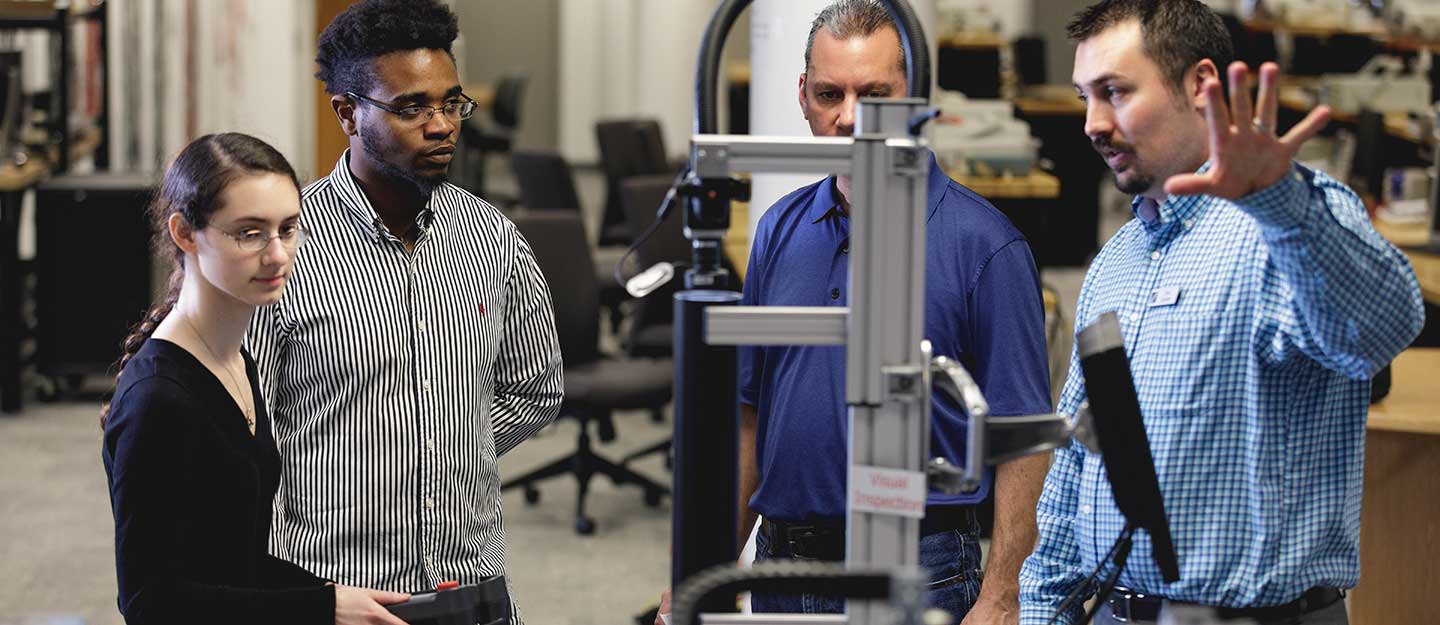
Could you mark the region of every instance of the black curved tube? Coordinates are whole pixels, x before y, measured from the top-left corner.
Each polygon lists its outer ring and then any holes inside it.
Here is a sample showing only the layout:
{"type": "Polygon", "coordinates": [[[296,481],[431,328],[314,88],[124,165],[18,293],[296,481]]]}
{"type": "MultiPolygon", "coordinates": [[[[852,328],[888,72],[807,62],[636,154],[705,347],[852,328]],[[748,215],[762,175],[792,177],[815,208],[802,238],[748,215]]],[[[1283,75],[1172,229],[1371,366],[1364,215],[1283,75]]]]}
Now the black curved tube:
{"type": "Polygon", "coordinates": [[[908,93],[909,97],[929,100],[930,92],[931,60],[928,53],[928,44],[921,24],[913,9],[906,0],[882,0],[897,25],[903,50],[906,58],[908,93]]]}
{"type": "Polygon", "coordinates": [[[699,606],[716,599],[733,604],[735,594],[762,589],[779,594],[824,593],[851,599],[889,599],[892,591],[891,571],[875,569],[847,569],[843,564],[824,562],[794,561],[768,561],[756,563],[752,569],[739,569],[730,561],[697,573],[675,591],[672,606],[672,621],[677,625],[701,625],[699,606]]]}
{"type": "MultiPolygon", "coordinates": [[[[713,13],[704,33],[697,63],[693,131],[698,134],[713,134],[718,132],[718,117],[717,92],[724,42],[740,13],[749,6],[751,0],[723,0],[713,13]]],[[[918,18],[907,0],[881,0],[895,21],[906,60],[908,91],[910,97],[929,98],[930,90],[931,61],[928,52],[928,44],[918,18]]]]}
{"type": "Polygon", "coordinates": [[[696,75],[693,131],[697,134],[716,134],[718,127],[717,88],[724,43],[732,26],[742,11],[749,6],[751,0],[723,0],[713,13],[702,40],[696,75]]]}

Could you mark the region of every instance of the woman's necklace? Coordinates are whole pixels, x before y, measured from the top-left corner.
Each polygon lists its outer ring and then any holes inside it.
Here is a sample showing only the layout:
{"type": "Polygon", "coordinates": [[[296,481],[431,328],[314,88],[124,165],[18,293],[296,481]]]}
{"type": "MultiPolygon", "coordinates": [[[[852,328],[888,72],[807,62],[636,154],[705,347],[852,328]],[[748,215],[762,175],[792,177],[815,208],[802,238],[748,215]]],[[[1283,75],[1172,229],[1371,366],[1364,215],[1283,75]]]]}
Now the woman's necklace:
{"type": "Polygon", "coordinates": [[[181,319],[202,344],[213,359],[220,365],[235,386],[240,398],[243,415],[249,430],[253,436],[255,429],[255,420],[253,412],[253,403],[244,399],[247,395],[243,392],[246,387],[239,384],[230,367],[223,362],[209,345],[203,336],[188,319],[185,314],[180,314],[181,319]]]}

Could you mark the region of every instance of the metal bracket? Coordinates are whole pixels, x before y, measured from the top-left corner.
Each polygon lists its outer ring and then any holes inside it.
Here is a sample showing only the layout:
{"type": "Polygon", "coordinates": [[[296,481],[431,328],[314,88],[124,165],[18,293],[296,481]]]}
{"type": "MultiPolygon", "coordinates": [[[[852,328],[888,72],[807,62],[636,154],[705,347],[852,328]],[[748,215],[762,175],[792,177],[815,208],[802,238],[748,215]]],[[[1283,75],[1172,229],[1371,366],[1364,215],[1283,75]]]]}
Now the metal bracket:
{"type": "Polygon", "coordinates": [[[891,159],[891,170],[894,175],[909,177],[915,177],[921,175],[921,166],[923,156],[919,147],[911,140],[887,140],[887,145],[890,149],[891,159]],[[901,143],[908,143],[908,145],[896,145],[901,143]]]}
{"type": "Polygon", "coordinates": [[[910,402],[921,400],[928,400],[928,392],[923,383],[925,373],[921,367],[910,365],[890,365],[881,367],[881,373],[884,379],[885,401],[910,402]]]}

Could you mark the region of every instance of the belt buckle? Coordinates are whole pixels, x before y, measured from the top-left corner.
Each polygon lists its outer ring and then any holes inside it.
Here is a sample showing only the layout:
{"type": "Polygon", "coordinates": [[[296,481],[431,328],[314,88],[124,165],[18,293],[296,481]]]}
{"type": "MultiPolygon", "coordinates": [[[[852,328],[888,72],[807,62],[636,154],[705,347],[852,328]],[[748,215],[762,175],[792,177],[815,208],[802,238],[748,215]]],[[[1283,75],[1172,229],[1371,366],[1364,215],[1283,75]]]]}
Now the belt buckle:
{"type": "Polygon", "coordinates": [[[808,551],[807,547],[810,539],[813,539],[814,533],[814,526],[797,522],[796,524],[786,524],[783,531],[784,537],[784,541],[790,554],[797,555],[801,552],[808,551]]]}
{"type": "Polygon", "coordinates": [[[1132,599],[1137,595],[1128,589],[1117,587],[1112,590],[1112,594],[1109,600],[1111,608],[1111,615],[1114,620],[1118,622],[1127,623],[1132,622],[1133,609],[1132,604],[1132,599]],[[1123,606],[1124,616],[1115,613],[1117,606],[1123,606]],[[1115,600],[1118,594],[1119,601],[1115,600]]]}

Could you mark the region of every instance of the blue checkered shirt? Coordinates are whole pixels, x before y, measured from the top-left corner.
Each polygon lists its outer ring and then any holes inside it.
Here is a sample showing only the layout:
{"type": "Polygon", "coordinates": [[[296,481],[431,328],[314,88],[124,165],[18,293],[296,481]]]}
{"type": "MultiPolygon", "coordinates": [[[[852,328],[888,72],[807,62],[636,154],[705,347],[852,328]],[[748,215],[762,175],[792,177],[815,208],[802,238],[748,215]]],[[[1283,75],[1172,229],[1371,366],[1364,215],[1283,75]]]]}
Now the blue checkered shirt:
{"type": "MultiPolygon", "coordinates": [[[[1138,197],[1132,206],[1137,216],[1106,244],[1089,269],[1077,305],[1076,328],[1084,328],[1105,311],[1118,313],[1180,566],[1180,580],[1168,585],[1152,560],[1150,538],[1141,530],[1119,582],[1123,587],[1180,601],[1231,607],[1279,605],[1293,600],[1313,585],[1352,587],[1357,581],[1363,449],[1370,378],[1417,335],[1423,323],[1423,299],[1408,260],[1371,228],[1362,204],[1351,190],[1325,175],[1297,165],[1282,181],[1235,202],[1209,196],[1173,196],[1158,204],[1138,197]]],[[[1021,570],[1021,624],[1044,624],[1070,590],[1103,558],[1124,526],[1098,457],[1075,443],[1056,451],[1037,510],[1038,542],[1021,570]]],[[[1086,396],[1077,354],[1072,352],[1070,371],[1057,410],[1072,415],[1086,396]]],[[[1073,609],[1062,622],[1072,622],[1080,613],[1073,609]]]]}

